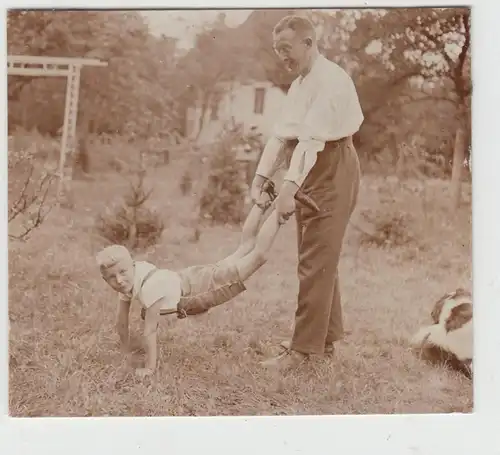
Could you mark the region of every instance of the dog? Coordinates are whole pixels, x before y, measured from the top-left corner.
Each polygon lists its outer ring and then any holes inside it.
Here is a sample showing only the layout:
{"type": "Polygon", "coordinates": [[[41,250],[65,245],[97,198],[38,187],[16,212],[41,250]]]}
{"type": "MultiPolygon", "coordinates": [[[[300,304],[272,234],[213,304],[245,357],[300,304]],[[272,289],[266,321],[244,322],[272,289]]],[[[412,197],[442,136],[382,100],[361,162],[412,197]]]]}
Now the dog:
{"type": "Polygon", "coordinates": [[[455,291],[444,295],[435,303],[431,313],[433,324],[422,328],[411,339],[410,345],[422,359],[434,364],[444,364],[464,374],[467,378],[472,379],[473,341],[473,310],[471,293],[460,288],[455,291]]]}

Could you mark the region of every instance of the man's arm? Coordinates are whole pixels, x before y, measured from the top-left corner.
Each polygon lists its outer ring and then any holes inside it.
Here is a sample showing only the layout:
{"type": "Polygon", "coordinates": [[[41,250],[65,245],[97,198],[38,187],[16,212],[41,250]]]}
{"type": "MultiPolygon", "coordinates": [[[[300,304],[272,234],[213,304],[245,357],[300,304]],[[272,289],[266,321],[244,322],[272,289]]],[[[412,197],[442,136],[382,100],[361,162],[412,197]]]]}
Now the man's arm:
{"type": "Polygon", "coordinates": [[[281,165],[284,160],[284,151],[286,142],[275,136],[268,140],[259,163],[252,183],[250,192],[253,203],[264,209],[264,207],[260,201],[263,189],[263,185],[272,178],[281,165]]]}
{"type": "Polygon", "coordinates": [[[284,159],[283,152],[285,148],[286,142],[278,137],[274,136],[268,140],[264,149],[256,171],[256,175],[262,177],[264,182],[265,179],[271,179],[279,168],[284,159]]]}
{"type": "Polygon", "coordinates": [[[280,111],[277,122],[277,127],[269,140],[267,141],[256,171],[256,177],[262,183],[267,179],[271,179],[284,161],[284,151],[287,141],[286,142],[287,137],[277,132],[279,129],[283,129],[283,122],[287,122],[287,115],[292,108],[293,110],[293,98],[296,86],[296,80],[291,85],[288,91],[280,111]]]}
{"type": "Polygon", "coordinates": [[[119,336],[120,340],[121,347],[124,352],[128,352],[129,348],[129,316],[131,301],[120,296],[117,316],[116,325],[116,329],[119,336]]]}
{"type": "Polygon", "coordinates": [[[289,168],[284,178],[284,191],[294,195],[297,190],[303,183],[316,162],[318,153],[324,149],[326,140],[334,140],[331,136],[333,125],[341,121],[339,118],[343,114],[339,109],[341,95],[336,90],[330,89],[328,90],[319,90],[312,102],[303,123],[298,127],[297,135],[298,143],[293,152],[289,168]]]}
{"type": "Polygon", "coordinates": [[[323,150],[325,142],[312,140],[303,140],[299,142],[294,150],[289,168],[285,176],[281,192],[288,196],[294,196],[297,191],[302,185],[311,170],[314,166],[317,160],[317,154],[323,150]]]}

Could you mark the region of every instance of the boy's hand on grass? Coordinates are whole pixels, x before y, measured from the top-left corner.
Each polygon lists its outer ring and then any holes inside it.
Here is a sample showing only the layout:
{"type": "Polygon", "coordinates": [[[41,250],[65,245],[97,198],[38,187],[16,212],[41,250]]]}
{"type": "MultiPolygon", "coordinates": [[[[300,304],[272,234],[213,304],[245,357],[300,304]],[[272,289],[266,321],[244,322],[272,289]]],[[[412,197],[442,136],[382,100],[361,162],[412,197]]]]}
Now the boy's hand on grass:
{"type": "Polygon", "coordinates": [[[123,353],[124,362],[128,365],[132,365],[133,361],[133,355],[132,351],[128,351],[123,353]]]}
{"type": "Polygon", "coordinates": [[[152,369],[146,368],[137,368],[135,371],[136,376],[142,379],[143,378],[153,375],[154,371],[152,369]]]}
{"type": "Polygon", "coordinates": [[[125,345],[121,344],[120,347],[120,353],[126,358],[127,358],[131,357],[132,353],[132,350],[129,345],[125,345]]]}

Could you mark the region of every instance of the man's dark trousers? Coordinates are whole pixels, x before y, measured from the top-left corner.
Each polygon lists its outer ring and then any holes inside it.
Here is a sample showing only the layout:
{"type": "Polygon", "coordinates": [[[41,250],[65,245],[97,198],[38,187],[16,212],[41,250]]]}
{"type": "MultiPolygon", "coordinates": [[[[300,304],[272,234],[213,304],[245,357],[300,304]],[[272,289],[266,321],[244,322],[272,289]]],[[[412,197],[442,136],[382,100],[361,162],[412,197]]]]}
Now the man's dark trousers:
{"type": "MultiPolygon", "coordinates": [[[[299,289],[294,332],[291,344],[291,349],[307,354],[322,354],[325,346],[343,338],[343,320],[339,282],[338,268],[343,241],[347,226],[356,204],[358,195],[361,175],[359,160],[351,137],[326,143],[325,148],[317,156],[317,161],[301,187],[304,192],[314,199],[321,209],[319,214],[306,207],[297,207],[296,214],[298,238],[298,269],[299,289]]],[[[292,148],[286,147],[292,151],[297,142],[293,140],[292,148]]],[[[292,154],[287,153],[288,165],[292,154]]]]}

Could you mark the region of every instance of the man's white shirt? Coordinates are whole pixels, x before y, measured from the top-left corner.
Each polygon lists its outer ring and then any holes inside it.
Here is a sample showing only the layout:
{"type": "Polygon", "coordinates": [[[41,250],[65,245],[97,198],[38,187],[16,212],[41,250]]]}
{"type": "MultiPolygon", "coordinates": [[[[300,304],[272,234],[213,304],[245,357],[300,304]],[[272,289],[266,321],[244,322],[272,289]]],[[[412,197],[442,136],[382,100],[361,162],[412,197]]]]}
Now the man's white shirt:
{"type": "Polygon", "coordinates": [[[294,182],[300,187],[316,161],[316,155],[324,149],[325,142],[337,140],[354,135],[359,129],[364,118],[355,86],[350,76],[338,65],[330,61],[320,54],[316,59],[309,73],[305,77],[300,76],[295,79],[290,88],[284,101],[280,116],[275,126],[273,135],[267,143],[257,169],[256,173],[270,179],[283,162],[285,141],[295,139],[299,141],[293,153],[291,163],[284,179],[294,182]]]}

